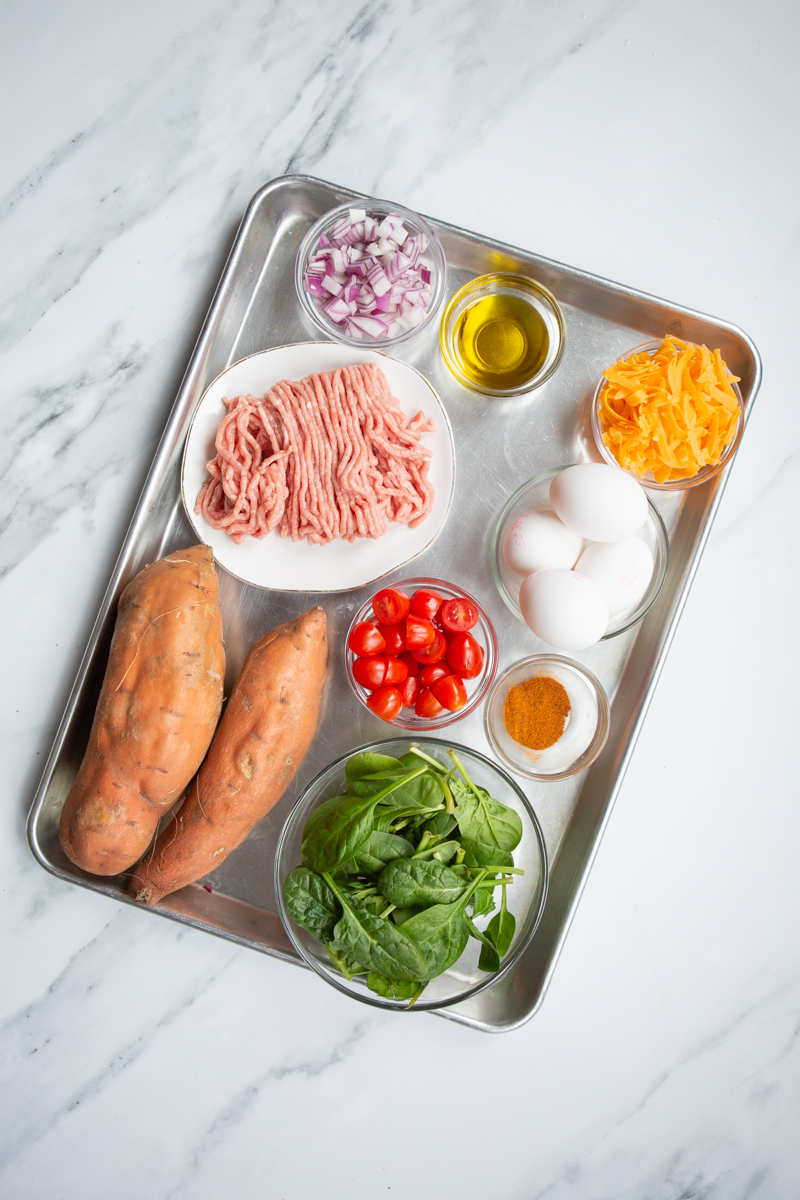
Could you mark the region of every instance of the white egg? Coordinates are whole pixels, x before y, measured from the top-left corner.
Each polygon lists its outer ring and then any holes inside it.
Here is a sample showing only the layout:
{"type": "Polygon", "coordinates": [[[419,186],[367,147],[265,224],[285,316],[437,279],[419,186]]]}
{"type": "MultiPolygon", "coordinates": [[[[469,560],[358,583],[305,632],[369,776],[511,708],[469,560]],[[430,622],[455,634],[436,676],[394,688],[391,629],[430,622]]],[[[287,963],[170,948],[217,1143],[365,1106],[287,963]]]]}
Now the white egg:
{"type": "Polygon", "coordinates": [[[613,616],[637,604],[645,593],[652,577],[654,566],[654,557],[649,547],[640,537],[632,536],[616,543],[594,542],[586,548],[576,563],[576,570],[598,585],[606,598],[611,616],[613,616]]]}
{"type": "Polygon", "coordinates": [[[506,563],[515,574],[525,577],[535,571],[553,568],[572,568],[583,548],[583,539],[565,526],[552,510],[541,510],[524,514],[516,519],[506,535],[503,550],[506,563]]]}
{"type": "Polygon", "coordinates": [[[601,590],[595,583],[576,571],[560,569],[552,569],[534,573],[524,580],[521,586],[519,599],[522,615],[528,625],[538,637],[555,647],[570,650],[582,649],[596,643],[605,633],[609,618],[608,606],[601,590]]]}
{"type": "Polygon", "coordinates": [[[629,475],[618,468],[598,463],[583,463],[568,468],[553,477],[550,488],[550,501],[558,516],[566,526],[588,540],[606,542],[617,542],[639,531],[646,521],[648,512],[647,499],[641,486],[629,475]]]}

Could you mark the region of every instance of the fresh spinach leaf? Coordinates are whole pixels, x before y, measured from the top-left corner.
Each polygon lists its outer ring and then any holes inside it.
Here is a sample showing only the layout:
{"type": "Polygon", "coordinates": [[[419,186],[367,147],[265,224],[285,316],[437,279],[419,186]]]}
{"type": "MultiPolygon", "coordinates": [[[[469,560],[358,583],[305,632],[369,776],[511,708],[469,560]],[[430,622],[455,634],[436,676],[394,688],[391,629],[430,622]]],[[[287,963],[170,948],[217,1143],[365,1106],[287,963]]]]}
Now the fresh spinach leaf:
{"type": "Polygon", "coordinates": [[[478,962],[478,966],[481,971],[490,972],[496,972],[500,970],[501,962],[499,954],[494,946],[483,944],[481,948],[478,962]]]}
{"type": "Polygon", "coordinates": [[[443,838],[450,834],[456,827],[457,823],[455,815],[443,811],[436,814],[425,823],[424,828],[432,834],[443,838]]]}
{"type": "Polygon", "coordinates": [[[329,876],[328,882],[336,893],[343,909],[343,915],[335,927],[333,935],[333,947],[339,953],[350,955],[379,975],[402,981],[419,980],[425,977],[427,963],[420,949],[401,927],[386,919],[373,915],[361,902],[338,891],[329,876]]]}
{"type": "Polygon", "coordinates": [[[493,799],[485,789],[467,785],[458,780],[453,780],[451,784],[456,806],[456,816],[462,837],[462,844],[477,843],[497,851],[510,852],[516,848],[522,838],[522,822],[518,814],[512,809],[493,799]]]}
{"type": "Polygon", "coordinates": [[[348,785],[349,793],[366,798],[370,798],[385,788],[388,783],[393,782],[400,785],[408,772],[402,771],[379,772],[359,778],[348,785]]]}
{"type": "MultiPolygon", "coordinates": [[[[355,856],[373,829],[373,809],[395,789],[397,782],[391,781],[383,789],[367,800],[349,795],[339,799],[339,803],[329,808],[304,842],[304,864],[322,873],[332,871],[355,856]]],[[[421,776],[426,769],[422,766],[417,772],[421,776]]]]}
{"type": "Polygon", "coordinates": [[[433,859],[406,858],[389,863],[378,876],[377,885],[388,901],[402,908],[419,905],[446,904],[458,900],[465,890],[465,880],[443,863],[433,859]]]}
{"type": "Polygon", "coordinates": [[[330,871],[331,874],[335,877],[337,881],[347,881],[349,876],[356,876],[360,874],[361,870],[355,857],[343,861],[330,871]]]}
{"type": "Polygon", "coordinates": [[[376,801],[366,801],[360,797],[344,796],[337,805],[329,809],[315,827],[304,843],[304,862],[320,873],[330,872],[355,857],[356,853],[366,841],[373,829],[373,809],[376,801]]]}
{"type": "Polygon", "coordinates": [[[479,969],[488,972],[500,970],[500,957],[495,946],[489,937],[478,929],[471,920],[467,919],[467,924],[471,935],[481,943],[481,951],[479,959],[479,969]]]}
{"type": "Polygon", "coordinates": [[[345,767],[345,772],[348,788],[352,790],[352,785],[363,776],[383,771],[392,771],[401,772],[403,765],[400,761],[392,757],[372,752],[362,752],[349,758],[345,767]]]}
{"type": "Polygon", "coordinates": [[[452,966],[462,954],[469,937],[463,904],[459,901],[449,904],[437,904],[424,910],[404,923],[402,928],[406,935],[416,943],[426,963],[426,968],[419,977],[428,980],[437,977],[452,966]]]}
{"type": "Polygon", "coordinates": [[[457,961],[464,949],[469,937],[469,933],[464,910],[472,894],[485,877],[486,872],[482,872],[467,886],[459,899],[451,904],[437,904],[424,910],[404,923],[403,929],[419,946],[427,962],[427,973],[420,978],[430,979],[440,975],[457,961]]]}
{"type": "Polygon", "coordinates": [[[288,913],[293,921],[326,943],[332,938],[334,927],[339,918],[341,911],[336,895],[320,875],[306,867],[301,866],[294,869],[288,876],[284,885],[284,897],[288,913]]]}
{"type": "Polygon", "coordinates": [[[492,845],[463,836],[461,837],[461,845],[465,852],[464,863],[471,868],[480,868],[495,865],[499,867],[506,866],[513,866],[513,858],[511,854],[492,845]]]}
{"type": "Polygon", "coordinates": [[[516,929],[516,921],[514,915],[508,911],[506,904],[506,890],[504,886],[500,911],[489,923],[486,932],[495,946],[501,958],[507,953],[513,940],[516,929]]]}
{"type": "Polygon", "coordinates": [[[471,903],[474,917],[485,915],[491,912],[495,909],[495,903],[491,888],[478,888],[473,895],[471,903]]]}
{"type": "Polygon", "coordinates": [[[370,972],[366,980],[368,988],[377,994],[387,999],[398,1000],[407,999],[413,1001],[417,999],[427,985],[420,981],[398,981],[370,972]]]}
{"type": "Polygon", "coordinates": [[[409,774],[404,781],[399,783],[383,802],[387,806],[399,809],[426,810],[435,809],[441,805],[443,800],[442,790],[432,772],[424,767],[424,764],[417,764],[415,770],[422,768],[423,772],[413,777],[409,774]]]}
{"type": "Polygon", "coordinates": [[[320,804],[309,816],[304,827],[302,839],[301,853],[302,861],[306,861],[305,854],[306,846],[309,839],[313,834],[318,826],[330,811],[347,798],[346,795],[340,795],[331,798],[320,804]]]}
{"type": "Polygon", "coordinates": [[[374,829],[356,855],[356,861],[360,870],[366,874],[378,874],[386,864],[396,859],[410,858],[413,854],[414,850],[413,844],[404,837],[374,829]]]}
{"type": "Polygon", "coordinates": [[[397,907],[391,912],[391,917],[395,924],[402,925],[411,917],[422,911],[424,906],[415,906],[407,908],[397,907]]]}

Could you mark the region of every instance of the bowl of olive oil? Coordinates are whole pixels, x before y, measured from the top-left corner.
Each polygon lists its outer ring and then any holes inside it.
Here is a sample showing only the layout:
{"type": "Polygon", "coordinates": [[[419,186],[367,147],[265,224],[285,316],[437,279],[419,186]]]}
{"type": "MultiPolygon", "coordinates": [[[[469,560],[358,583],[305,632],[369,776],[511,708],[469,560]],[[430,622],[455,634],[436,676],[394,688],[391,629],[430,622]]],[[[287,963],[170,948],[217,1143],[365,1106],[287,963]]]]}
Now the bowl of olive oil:
{"type": "Polygon", "coordinates": [[[512,397],[526,393],[541,385],[552,376],[562,359],[566,340],[565,322],[560,306],[548,290],[529,277],[512,273],[497,272],[481,276],[470,281],[452,297],[442,318],[440,341],[443,356],[450,370],[463,385],[482,394],[497,397],[512,397]]]}

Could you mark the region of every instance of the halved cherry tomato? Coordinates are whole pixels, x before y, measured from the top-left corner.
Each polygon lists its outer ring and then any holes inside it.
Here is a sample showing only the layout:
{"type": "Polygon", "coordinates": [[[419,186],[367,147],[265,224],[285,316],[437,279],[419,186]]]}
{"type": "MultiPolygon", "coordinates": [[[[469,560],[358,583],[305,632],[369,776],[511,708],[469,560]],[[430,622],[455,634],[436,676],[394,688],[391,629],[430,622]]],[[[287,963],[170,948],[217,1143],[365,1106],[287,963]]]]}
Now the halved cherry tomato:
{"type": "Polygon", "coordinates": [[[433,641],[427,645],[416,648],[412,648],[411,652],[413,657],[419,662],[426,665],[438,662],[444,658],[448,649],[447,642],[442,632],[437,630],[433,641]]]}
{"type": "Polygon", "coordinates": [[[405,664],[408,670],[409,677],[419,677],[420,668],[419,664],[409,651],[405,651],[396,657],[405,664]]]}
{"type": "Polygon", "coordinates": [[[383,654],[367,657],[359,657],[354,660],[352,667],[353,677],[360,686],[370,690],[377,689],[383,685],[386,673],[386,658],[383,654]]]}
{"type": "Polygon", "coordinates": [[[426,618],[431,621],[437,614],[442,604],[442,597],[431,591],[422,589],[415,592],[410,603],[410,612],[416,616],[426,618]]]}
{"type": "Polygon", "coordinates": [[[443,707],[429,688],[423,688],[416,699],[415,710],[416,715],[427,718],[431,718],[438,715],[443,711],[443,707]]]}
{"type": "Polygon", "coordinates": [[[386,647],[385,639],[375,625],[369,622],[361,622],[352,629],[348,638],[348,647],[356,655],[366,656],[381,653],[386,647]]]}
{"type": "Polygon", "coordinates": [[[405,663],[395,657],[389,656],[385,656],[386,668],[386,672],[384,678],[384,683],[388,685],[397,685],[403,682],[408,676],[408,669],[405,663]]]}
{"type": "Polygon", "coordinates": [[[457,674],[450,674],[433,685],[432,690],[435,697],[443,707],[451,711],[456,711],[465,706],[467,699],[467,693],[462,679],[457,674]]]}
{"type": "Polygon", "coordinates": [[[454,632],[464,632],[470,630],[477,624],[479,615],[477,607],[471,602],[463,598],[446,600],[439,615],[441,623],[445,629],[454,632]]]}
{"type": "Polygon", "coordinates": [[[399,686],[399,688],[403,701],[403,707],[413,707],[420,690],[419,677],[410,675],[399,686]]]}
{"type": "Polygon", "coordinates": [[[395,588],[385,588],[378,592],[373,599],[372,606],[375,616],[381,624],[390,625],[402,621],[409,611],[410,603],[409,596],[395,588]]]}
{"type": "Polygon", "coordinates": [[[398,687],[384,686],[371,693],[367,700],[367,706],[377,715],[384,720],[390,722],[398,715],[403,705],[402,695],[398,687]]]}
{"type": "Polygon", "coordinates": [[[384,639],[387,653],[396,656],[405,650],[405,643],[404,626],[401,624],[387,624],[379,623],[377,627],[384,639]]]}
{"type": "Polygon", "coordinates": [[[483,667],[484,659],[484,650],[470,634],[465,632],[455,634],[451,639],[447,652],[447,660],[453,671],[463,678],[471,679],[479,675],[483,667]]]}
{"type": "Polygon", "coordinates": [[[439,662],[434,664],[423,666],[419,672],[419,676],[422,686],[431,687],[440,680],[448,676],[452,672],[450,667],[439,662]]]}
{"type": "Polygon", "coordinates": [[[413,652],[416,648],[430,644],[434,641],[436,631],[431,621],[409,613],[406,619],[406,647],[413,652]]]}

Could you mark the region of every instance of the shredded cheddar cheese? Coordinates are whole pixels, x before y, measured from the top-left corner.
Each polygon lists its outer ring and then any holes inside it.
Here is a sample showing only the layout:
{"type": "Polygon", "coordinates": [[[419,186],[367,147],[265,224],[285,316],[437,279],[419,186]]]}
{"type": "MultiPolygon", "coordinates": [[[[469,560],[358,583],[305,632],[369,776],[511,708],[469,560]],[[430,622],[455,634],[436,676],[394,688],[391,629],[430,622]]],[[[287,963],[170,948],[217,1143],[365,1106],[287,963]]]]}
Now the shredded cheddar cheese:
{"type": "Polygon", "coordinates": [[[716,465],[736,434],[741,412],[732,383],[739,380],[729,372],[719,352],[673,338],[666,338],[655,353],[641,352],[619,361],[603,372],[606,382],[599,395],[599,414],[603,429],[603,441],[621,467],[643,477],[649,471],[658,484],[694,477],[706,465],[716,465]]]}

